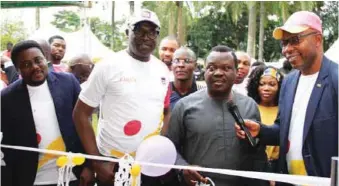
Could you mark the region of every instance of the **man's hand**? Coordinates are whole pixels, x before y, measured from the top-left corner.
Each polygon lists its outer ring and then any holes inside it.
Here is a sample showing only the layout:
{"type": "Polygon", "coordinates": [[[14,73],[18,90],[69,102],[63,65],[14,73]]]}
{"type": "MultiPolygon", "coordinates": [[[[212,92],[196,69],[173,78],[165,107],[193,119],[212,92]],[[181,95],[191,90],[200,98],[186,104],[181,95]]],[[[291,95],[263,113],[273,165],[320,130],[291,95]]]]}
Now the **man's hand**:
{"type": "Polygon", "coordinates": [[[183,170],[183,176],[185,180],[186,184],[188,184],[190,186],[195,186],[197,182],[201,182],[206,183],[208,182],[208,180],[202,176],[202,175],[197,172],[199,171],[191,170],[183,170]]]}
{"type": "Polygon", "coordinates": [[[115,175],[114,168],[116,165],[117,164],[113,162],[95,161],[93,163],[94,172],[95,171],[97,175],[96,174],[98,181],[99,179],[100,183],[110,185],[114,185],[114,177],[115,175]]]}
{"type": "MultiPolygon", "coordinates": [[[[245,126],[249,131],[252,137],[257,137],[259,133],[260,129],[260,124],[257,123],[253,121],[249,120],[244,120],[245,124],[245,126]]],[[[246,137],[245,133],[238,124],[235,124],[236,133],[239,138],[243,139],[247,138],[246,137]]]]}
{"type": "Polygon", "coordinates": [[[80,182],[79,186],[94,186],[95,182],[94,173],[90,168],[86,167],[84,167],[81,173],[80,178],[80,182]]]}

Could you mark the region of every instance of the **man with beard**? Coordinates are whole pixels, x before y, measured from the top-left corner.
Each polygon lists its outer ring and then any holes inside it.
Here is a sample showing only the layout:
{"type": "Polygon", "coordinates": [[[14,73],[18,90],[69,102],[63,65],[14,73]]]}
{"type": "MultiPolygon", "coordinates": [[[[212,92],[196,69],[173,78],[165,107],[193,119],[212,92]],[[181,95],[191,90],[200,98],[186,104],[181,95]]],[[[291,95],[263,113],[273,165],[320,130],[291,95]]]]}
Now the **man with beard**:
{"type": "Polygon", "coordinates": [[[51,60],[54,72],[66,72],[67,68],[67,65],[63,63],[61,63],[61,61],[63,58],[65,54],[66,48],[66,43],[63,37],[59,36],[60,35],[57,35],[50,37],[48,41],[49,41],[51,49],[51,60]]]}
{"type": "MultiPolygon", "coordinates": [[[[276,28],[273,33],[274,38],[281,41],[282,53],[295,70],[291,71],[285,78],[281,86],[279,105],[279,113],[274,125],[270,126],[262,125],[252,121],[245,122],[253,136],[258,136],[262,144],[273,145],[280,145],[278,165],[278,171],[285,174],[304,175],[323,177],[330,177],[331,169],[331,157],[338,157],[338,64],[328,59],[323,52],[322,22],[319,17],[315,13],[306,11],[299,11],[291,15],[282,27],[276,28]]],[[[244,138],[244,132],[237,127],[237,134],[240,138],[244,138]]]]}
{"type": "Polygon", "coordinates": [[[174,76],[172,71],[172,67],[173,55],[175,51],[179,48],[179,43],[176,38],[175,36],[167,36],[161,40],[159,47],[159,56],[161,61],[165,63],[168,68],[168,69],[170,72],[170,81],[172,81],[174,80],[174,76]]]}
{"type": "MultiPolygon", "coordinates": [[[[1,130],[3,134],[3,138],[2,143],[8,145],[15,145],[43,149],[63,151],[78,153],[84,153],[84,151],[74,125],[72,118],[72,111],[76,102],[80,89],[79,84],[72,74],[48,72],[45,57],[42,49],[38,43],[32,40],[26,40],[16,44],[13,49],[11,58],[15,66],[20,72],[22,79],[17,80],[5,89],[1,91],[1,130]]],[[[27,151],[21,151],[2,148],[4,155],[5,166],[2,166],[1,177],[1,185],[41,185],[56,186],[58,183],[58,168],[56,164],[57,156],[53,156],[46,154],[27,151]]],[[[79,185],[84,186],[95,180],[89,168],[84,168],[84,166],[79,166],[74,168],[70,178],[70,185],[75,186],[79,185]]]]}
{"type": "Polygon", "coordinates": [[[172,66],[174,77],[174,82],[171,82],[170,85],[172,91],[170,99],[171,111],[174,107],[177,101],[178,101],[182,98],[187,96],[192,93],[198,90],[197,84],[193,80],[193,72],[197,65],[196,60],[197,62],[197,59],[195,53],[190,49],[186,47],[181,47],[175,51],[173,55],[173,59],[172,66]]]}
{"type": "MultiPolygon", "coordinates": [[[[73,117],[76,124],[76,127],[87,153],[93,155],[99,155],[121,158],[126,153],[135,156],[135,152],[142,141],[149,136],[159,134],[161,130],[166,130],[170,114],[169,101],[170,92],[169,87],[168,69],[164,63],[151,55],[155,48],[160,29],[160,23],[156,14],[148,10],[144,9],[139,12],[130,20],[126,33],[128,36],[128,48],[117,53],[110,59],[105,59],[95,66],[88,80],[88,86],[81,91],[78,101],[73,113],[73,117]],[[100,103],[100,114],[99,118],[97,140],[96,140],[92,126],[88,119],[94,110],[100,103]]],[[[114,185],[114,174],[118,169],[118,165],[112,162],[96,161],[92,161],[92,166],[97,175],[98,185],[114,185]]],[[[154,178],[141,175],[142,186],[169,185],[178,185],[171,180],[177,176],[168,175],[162,178],[154,178]]]]}
{"type": "MultiPolygon", "coordinates": [[[[166,136],[173,141],[177,149],[178,153],[176,164],[183,165],[201,166],[211,168],[217,168],[239,170],[257,170],[254,166],[254,156],[260,156],[265,160],[265,148],[259,150],[251,146],[247,141],[243,141],[237,138],[234,128],[235,121],[228,109],[227,102],[231,100],[238,106],[240,113],[244,118],[248,118],[260,121],[260,115],[256,104],[253,99],[231,90],[236,77],[237,69],[237,58],[230,48],[225,46],[217,46],[212,49],[206,60],[206,65],[205,80],[207,85],[207,89],[200,90],[178,101],[173,111],[170,119],[168,132],[166,136]]],[[[205,173],[202,174],[196,171],[190,170],[182,170],[181,175],[183,181],[186,185],[193,186],[198,182],[206,182],[206,176],[212,179],[217,186],[235,186],[258,185],[257,181],[248,179],[224,175],[205,173]]]]}
{"type": "Polygon", "coordinates": [[[246,79],[250,69],[251,65],[251,57],[246,53],[242,51],[238,51],[234,53],[236,54],[238,61],[238,70],[236,78],[234,83],[233,90],[237,91],[237,92],[247,96],[247,88],[246,90],[247,83],[247,79],[246,79]]]}

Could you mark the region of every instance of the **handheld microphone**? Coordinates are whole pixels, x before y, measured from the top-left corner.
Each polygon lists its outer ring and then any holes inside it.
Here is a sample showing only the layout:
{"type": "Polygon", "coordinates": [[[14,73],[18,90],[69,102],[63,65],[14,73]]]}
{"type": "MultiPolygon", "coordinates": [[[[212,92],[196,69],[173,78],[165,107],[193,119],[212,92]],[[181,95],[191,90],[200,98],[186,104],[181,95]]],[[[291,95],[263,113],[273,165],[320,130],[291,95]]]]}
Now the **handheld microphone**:
{"type": "Polygon", "coordinates": [[[236,122],[241,128],[245,133],[246,136],[250,143],[252,147],[254,147],[256,146],[256,142],[254,138],[253,138],[248,130],[245,126],[243,118],[242,118],[238,109],[237,105],[234,104],[232,100],[231,100],[227,102],[227,106],[229,110],[236,122]]]}

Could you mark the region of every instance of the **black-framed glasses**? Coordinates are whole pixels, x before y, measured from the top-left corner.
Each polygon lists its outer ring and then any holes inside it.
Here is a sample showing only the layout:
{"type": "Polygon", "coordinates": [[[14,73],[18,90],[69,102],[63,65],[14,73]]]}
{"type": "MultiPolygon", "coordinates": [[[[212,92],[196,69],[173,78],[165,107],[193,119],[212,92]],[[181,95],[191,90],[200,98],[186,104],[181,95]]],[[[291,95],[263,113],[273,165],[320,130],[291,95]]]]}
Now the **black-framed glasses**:
{"type": "Polygon", "coordinates": [[[318,32],[310,32],[312,33],[308,33],[306,34],[293,36],[287,39],[281,40],[281,45],[282,47],[286,47],[289,44],[293,46],[298,45],[300,43],[300,39],[308,36],[319,34],[318,32]]]}
{"type": "Polygon", "coordinates": [[[159,34],[159,31],[158,30],[146,31],[141,29],[137,26],[136,25],[134,29],[133,30],[133,31],[135,35],[135,36],[140,37],[144,37],[146,34],[148,38],[151,39],[156,39],[159,34]]]}
{"type": "Polygon", "coordinates": [[[182,62],[185,64],[192,64],[193,62],[194,61],[188,58],[182,59],[176,58],[172,60],[172,63],[175,64],[180,64],[182,62]]]}
{"type": "Polygon", "coordinates": [[[36,57],[33,59],[33,63],[32,61],[24,61],[20,62],[19,67],[22,69],[29,69],[33,67],[33,64],[35,64],[39,66],[45,63],[46,63],[46,59],[42,57],[36,57]]]}

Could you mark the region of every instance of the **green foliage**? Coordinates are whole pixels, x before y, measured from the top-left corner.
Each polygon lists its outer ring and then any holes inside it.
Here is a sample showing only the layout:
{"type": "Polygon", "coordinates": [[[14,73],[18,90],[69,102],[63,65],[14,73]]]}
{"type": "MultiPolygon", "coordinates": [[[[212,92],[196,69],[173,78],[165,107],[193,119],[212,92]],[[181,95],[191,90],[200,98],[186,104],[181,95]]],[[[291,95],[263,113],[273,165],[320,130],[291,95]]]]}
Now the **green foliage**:
{"type": "Polygon", "coordinates": [[[317,15],[320,15],[320,17],[322,21],[324,40],[323,45],[324,43],[324,52],[328,50],[331,46],[338,38],[338,29],[339,29],[338,25],[339,21],[338,18],[339,2],[335,1],[330,1],[326,2],[325,8],[320,8],[323,6],[323,2],[318,2],[318,4],[316,8],[315,7],[317,15]]]}
{"type": "MultiPolygon", "coordinates": [[[[104,45],[110,48],[111,46],[111,41],[112,35],[111,24],[102,21],[97,17],[91,17],[90,20],[90,27],[92,31],[104,45]]],[[[125,33],[123,33],[119,32],[118,27],[122,25],[124,21],[120,21],[115,23],[114,36],[114,48],[111,48],[115,51],[118,51],[126,47],[125,45],[124,47],[124,41],[126,40],[125,33]]]]}
{"type": "Polygon", "coordinates": [[[210,9],[207,15],[201,18],[197,18],[193,21],[192,26],[188,28],[188,42],[190,47],[196,52],[197,56],[204,58],[211,49],[213,47],[217,45],[226,45],[232,48],[239,50],[246,50],[247,30],[247,22],[248,16],[245,10],[239,17],[238,22],[235,23],[232,19],[231,12],[227,11],[223,12],[219,11],[215,11],[214,9],[210,9]]]}
{"type": "Polygon", "coordinates": [[[27,36],[26,30],[24,27],[24,23],[21,21],[5,21],[1,23],[1,50],[3,50],[7,49],[7,43],[9,42],[13,42],[11,43],[15,44],[20,41],[21,41],[28,37],[27,36]]]}
{"type": "Polygon", "coordinates": [[[60,11],[56,14],[54,14],[54,18],[56,18],[50,23],[53,25],[54,25],[61,30],[65,32],[73,32],[79,30],[81,24],[79,15],[73,11],[63,10],[64,11],[60,11]]]}
{"type": "MultiPolygon", "coordinates": [[[[110,48],[114,51],[117,51],[122,49],[126,47],[124,44],[125,44],[126,38],[124,33],[119,32],[118,28],[122,25],[124,21],[117,22],[115,23],[114,34],[114,46],[112,49],[111,47],[112,29],[110,24],[101,20],[97,17],[91,17],[87,19],[89,19],[90,25],[91,30],[102,43],[106,46],[110,48]]],[[[80,23],[80,18],[78,14],[76,12],[63,10],[65,11],[60,11],[56,14],[54,15],[54,19],[51,23],[61,30],[65,32],[73,32],[78,30],[83,26],[81,22],[80,23]]]]}

